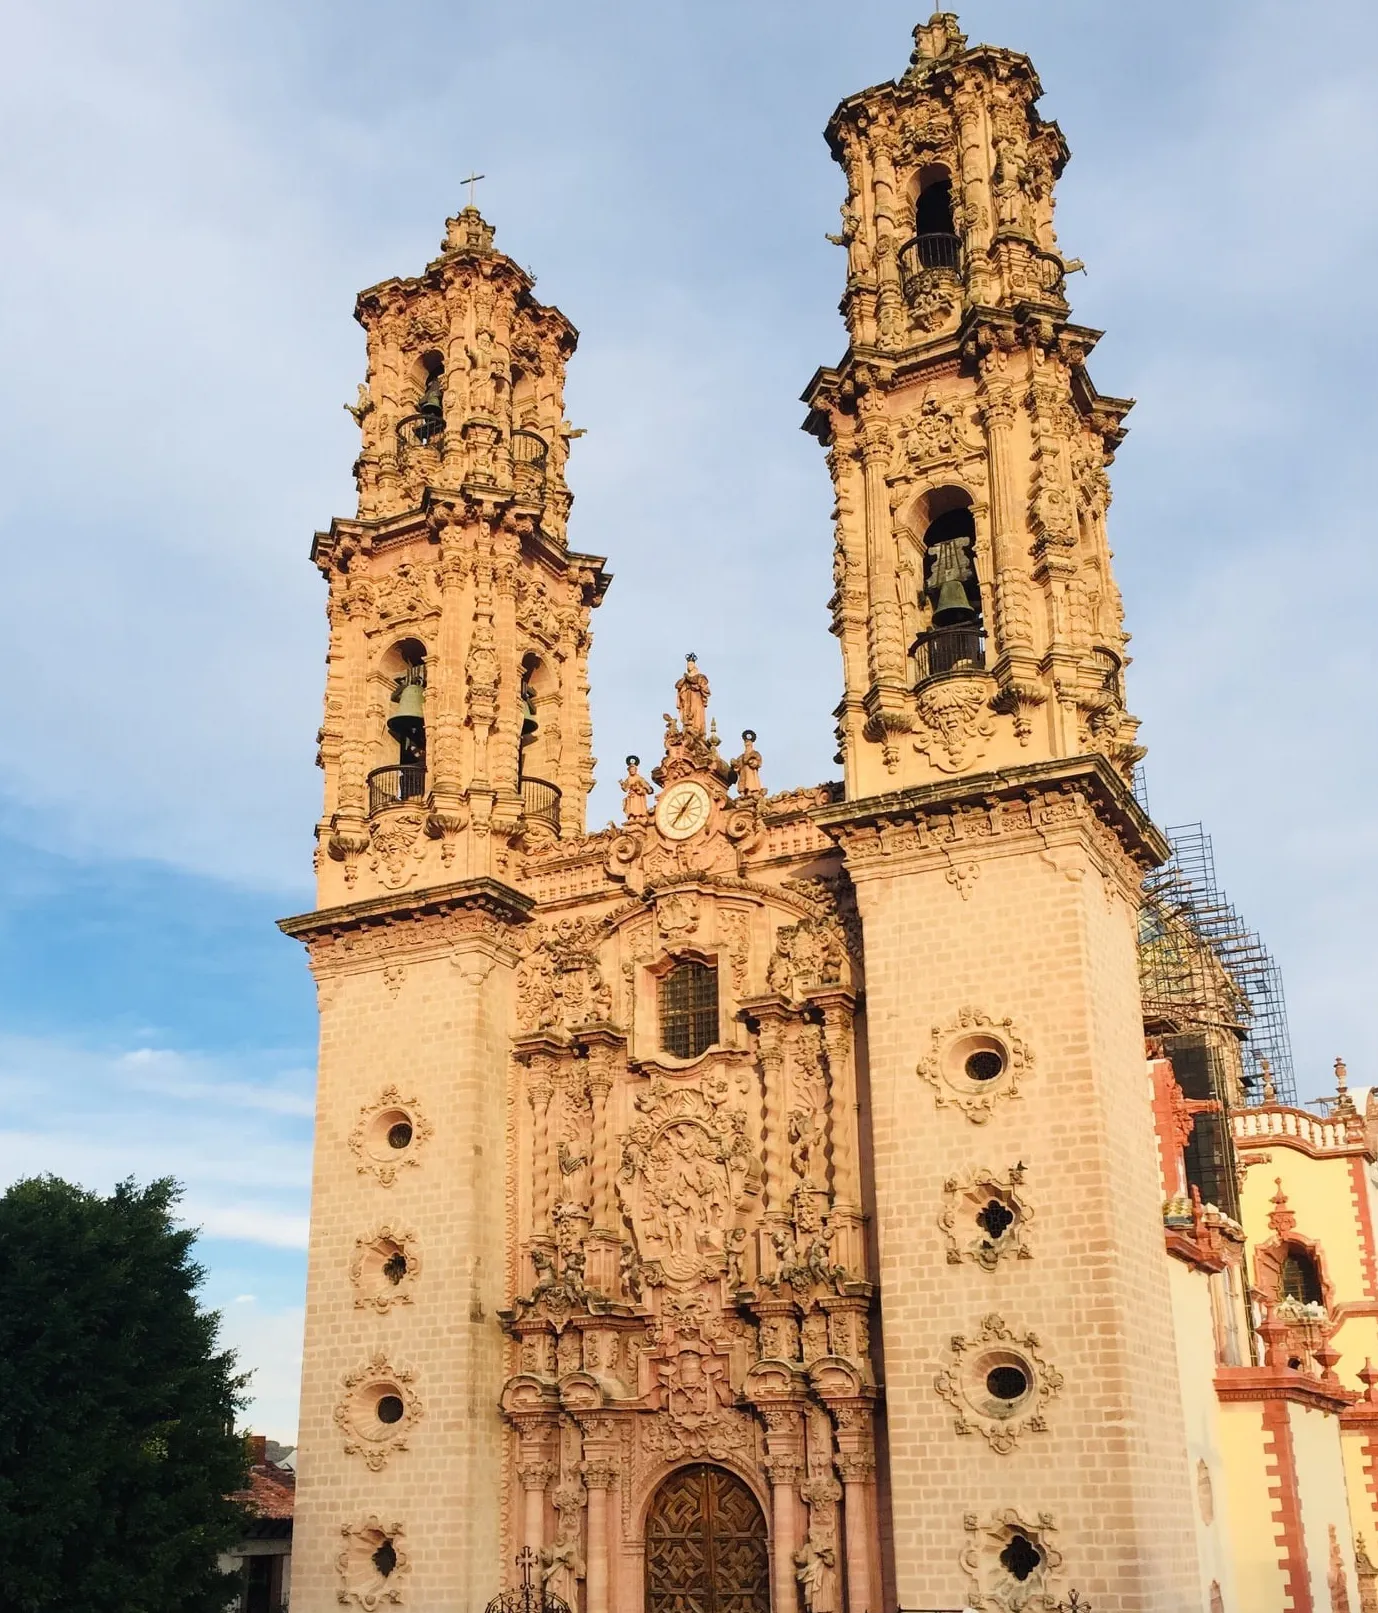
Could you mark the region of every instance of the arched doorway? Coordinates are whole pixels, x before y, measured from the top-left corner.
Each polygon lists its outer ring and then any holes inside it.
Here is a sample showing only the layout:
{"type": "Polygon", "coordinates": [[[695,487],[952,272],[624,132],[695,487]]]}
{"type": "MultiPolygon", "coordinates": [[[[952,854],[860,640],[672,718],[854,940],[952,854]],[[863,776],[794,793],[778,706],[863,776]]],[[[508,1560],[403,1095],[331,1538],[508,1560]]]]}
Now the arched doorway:
{"type": "Polygon", "coordinates": [[[770,1613],[770,1579],[766,1521],[754,1496],[744,1483],[722,1467],[700,1464],[676,1470],[663,1482],[653,1498],[647,1520],[645,1543],[646,1581],[646,1613],[770,1613]]]}

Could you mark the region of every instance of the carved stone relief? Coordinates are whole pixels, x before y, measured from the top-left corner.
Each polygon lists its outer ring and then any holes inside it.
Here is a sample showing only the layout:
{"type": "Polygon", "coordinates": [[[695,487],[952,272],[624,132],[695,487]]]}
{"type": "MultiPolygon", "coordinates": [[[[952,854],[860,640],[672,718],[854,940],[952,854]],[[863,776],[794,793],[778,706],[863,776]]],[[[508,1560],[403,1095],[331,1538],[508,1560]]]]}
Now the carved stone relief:
{"type": "Polygon", "coordinates": [[[381,1471],[394,1453],[407,1449],[409,1433],[422,1414],[422,1406],[412,1386],[415,1375],[409,1368],[392,1364],[383,1351],[375,1351],[368,1361],[342,1379],[342,1396],[334,1409],[334,1420],[344,1438],[344,1453],[361,1456],[370,1471],[381,1471]]]}
{"type": "Polygon", "coordinates": [[[356,1157],[358,1174],[373,1174],[384,1188],[392,1185],[400,1168],[418,1166],[420,1151],[434,1132],[414,1097],[404,1097],[398,1087],[390,1085],[371,1103],[362,1107],[347,1144],[356,1157]]]}
{"type": "Polygon", "coordinates": [[[1056,1613],[1058,1605],[1053,1588],[1064,1557],[1051,1540],[1057,1529],[1052,1515],[1040,1511],[1032,1521],[1017,1509],[1005,1508],[991,1515],[983,1524],[974,1512],[963,1517],[967,1541],[959,1556],[959,1564],[971,1583],[967,1599],[973,1609],[998,1613],[1056,1613]]]}
{"type": "Polygon", "coordinates": [[[998,1021],[980,1010],[965,1006],[949,1022],[932,1027],[930,1053],[918,1062],[917,1075],[934,1088],[936,1107],[957,1107],[976,1125],[989,1121],[997,1100],[1018,1098],[1020,1083],[1032,1066],[1034,1057],[1009,1018],[998,1021]]]}
{"type": "Polygon", "coordinates": [[[350,1264],[350,1279],[355,1289],[355,1307],[385,1312],[395,1304],[410,1304],[413,1300],[413,1291],[420,1274],[421,1260],[417,1238],[414,1232],[383,1224],[356,1240],[355,1252],[350,1264]]]}
{"type": "Polygon", "coordinates": [[[981,1165],[948,1177],[944,1184],[944,1206],[937,1220],[947,1245],[947,1262],[954,1265],[969,1260],[992,1272],[1003,1259],[1031,1259],[1027,1232],[1034,1213],[1021,1193],[1025,1172],[1021,1163],[1001,1174],[981,1165]]]}
{"type": "Polygon", "coordinates": [[[954,1335],[949,1344],[949,1362],[934,1379],[937,1393],[952,1404],[956,1414],[953,1427],[958,1434],[981,1433],[997,1453],[1007,1454],[1015,1448],[1024,1432],[1046,1432],[1045,1404],[1062,1389],[1062,1375],[1039,1355],[1037,1336],[1031,1332],[1017,1337],[997,1314],[984,1316],[980,1332],[974,1336],[954,1335]]]}
{"type": "Polygon", "coordinates": [[[338,1587],[337,1600],[342,1605],[359,1607],[369,1613],[381,1607],[400,1604],[410,1569],[410,1560],[403,1527],[399,1522],[384,1522],[376,1513],[358,1522],[340,1526],[344,1545],[335,1560],[338,1587]]]}

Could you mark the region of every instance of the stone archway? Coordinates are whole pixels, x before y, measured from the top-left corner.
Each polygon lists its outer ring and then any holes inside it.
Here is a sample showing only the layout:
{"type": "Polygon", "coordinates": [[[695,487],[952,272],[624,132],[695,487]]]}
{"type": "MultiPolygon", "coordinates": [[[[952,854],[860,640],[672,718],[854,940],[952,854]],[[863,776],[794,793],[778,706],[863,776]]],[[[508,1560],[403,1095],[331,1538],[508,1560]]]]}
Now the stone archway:
{"type": "Polygon", "coordinates": [[[727,1470],[707,1463],[676,1469],[660,1486],[651,1500],[645,1531],[646,1613],[770,1613],[770,1577],[767,1529],[762,1510],[748,1486],[727,1470]]]}

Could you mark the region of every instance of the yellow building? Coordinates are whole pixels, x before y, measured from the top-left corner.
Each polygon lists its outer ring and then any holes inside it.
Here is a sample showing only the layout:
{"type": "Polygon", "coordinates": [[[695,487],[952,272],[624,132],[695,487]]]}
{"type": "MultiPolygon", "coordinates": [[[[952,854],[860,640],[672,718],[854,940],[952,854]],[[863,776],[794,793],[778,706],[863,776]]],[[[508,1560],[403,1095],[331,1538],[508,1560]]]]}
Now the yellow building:
{"type": "Polygon", "coordinates": [[[826,134],[845,175],[846,353],[808,383],[806,427],[825,448],[836,495],[833,630],[841,645],[840,782],[770,794],[754,733],[722,756],[705,671],[689,656],[653,768],[628,757],[621,823],[590,835],[589,619],[610,583],[602,558],[570,548],[563,375],[577,338],[471,204],[449,221],[440,257],[359,296],[369,367],[357,401],[359,510],[315,538],[330,614],[315,911],[283,923],[308,946],[322,1023],[292,1605],[474,1611],[522,1579],[579,1613],[877,1613],[894,1608],[1256,1613],[1370,1607],[1373,1585],[1354,1532],[1377,1530],[1378,1376],[1356,1370],[1377,1349],[1369,1129],[1346,1094],[1328,1118],[1250,1098],[1240,1048],[1249,1037],[1228,953],[1143,880],[1170,852],[1131,788],[1141,752],[1123,689],[1125,635],[1106,532],[1107,472],[1130,404],[1098,393],[1085,366],[1098,334],[1072,322],[1052,206],[1067,149],[1025,56],[968,42],[942,12],[917,30],[907,71],[840,104],[826,134]]]}

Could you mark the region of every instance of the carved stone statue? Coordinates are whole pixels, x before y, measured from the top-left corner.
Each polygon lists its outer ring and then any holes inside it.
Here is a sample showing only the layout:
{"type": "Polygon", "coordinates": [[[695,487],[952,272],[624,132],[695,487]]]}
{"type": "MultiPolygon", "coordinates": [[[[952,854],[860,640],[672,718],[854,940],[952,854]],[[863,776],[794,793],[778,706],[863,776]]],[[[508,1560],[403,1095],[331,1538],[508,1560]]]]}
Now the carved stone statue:
{"type": "Polygon", "coordinates": [[[835,1553],[830,1545],[817,1545],[809,1539],[803,1547],[794,1552],[795,1576],[800,1588],[807,1613],[836,1613],[836,1592],[835,1553]]]}
{"type": "Polygon", "coordinates": [[[764,793],[759,771],[763,764],[763,757],[755,747],[756,733],[749,729],[742,732],[743,752],[730,763],[736,775],[739,796],[744,797],[759,795],[764,793]]]}
{"type": "Polygon", "coordinates": [[[677,704],[681,726],[686,735],[706,736],[707,722],[707,705],[710,694],[708,678],[698,670],[696,655],[691,654],[686,657],[686,672],[676,685],[677,704]]]}
{"type": "Polygon", "coordinates": [[[619,787],[623,792],[623,810],[625,819],[645,819],[649,814],[648,797],[653,793],[654,787],[650,781],[639,773],[640,757],[630,754],[626,759],[628,774],[620,783],[619,787]]]}
{"type": "Polygon", "coordinates": [[[561,1512],[556,1541],[540,1551],[543,1583],[547,1590],[560,1597],[572,1608],[577,1605],[576,1582],[585,1578],[586,1566],[579,1547],[580,1510],[567,1508],[561,1512]]]}
{"type": "Polygon", "coordinates": [[[375,406],[366,383],[360,383],[357,390],[357,401],[353,404],[346,403],[342,406],[349,412],[354,419],[356,424],[361,426],[365,417],[373,410],[375,406]]]}

